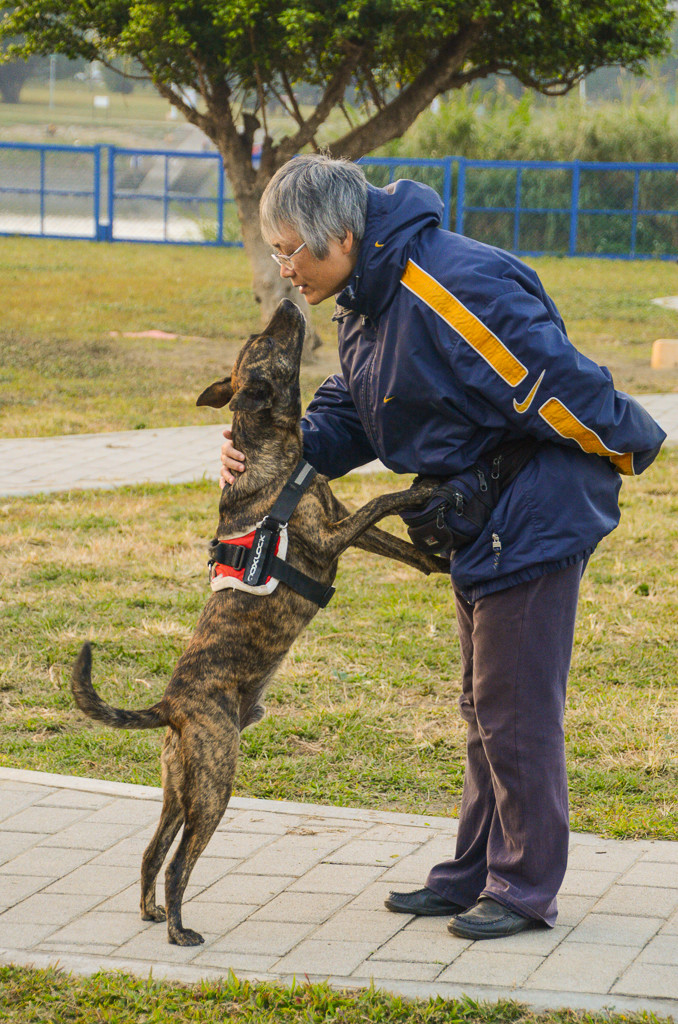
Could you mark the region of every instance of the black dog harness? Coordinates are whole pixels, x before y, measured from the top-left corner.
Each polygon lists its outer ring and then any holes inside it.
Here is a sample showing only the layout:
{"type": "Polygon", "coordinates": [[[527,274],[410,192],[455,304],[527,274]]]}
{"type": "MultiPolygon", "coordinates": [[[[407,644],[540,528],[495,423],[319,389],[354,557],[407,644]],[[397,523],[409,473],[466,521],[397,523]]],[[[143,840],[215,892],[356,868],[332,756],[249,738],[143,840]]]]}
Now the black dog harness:
{"type": "Polygon", "coordinates": [[[240,589],[253,594],[264,595],[272,593],[281,580],[293,590],[321,607],[326,607],[333,595],[336,588],[316,582],[286,562],[288,522],[302,496],[316,475],[316,470],[302,458],[288,479],[269,514],[248,534],[210,542],[209,576],[211,588],[215,591],[228,588],[240,589]]]}

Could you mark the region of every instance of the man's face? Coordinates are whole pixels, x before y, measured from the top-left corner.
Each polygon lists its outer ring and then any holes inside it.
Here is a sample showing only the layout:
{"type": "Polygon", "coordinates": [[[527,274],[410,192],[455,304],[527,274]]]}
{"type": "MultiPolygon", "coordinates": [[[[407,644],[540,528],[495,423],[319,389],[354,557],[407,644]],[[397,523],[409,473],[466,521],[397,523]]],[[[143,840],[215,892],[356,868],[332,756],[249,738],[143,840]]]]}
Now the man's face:
{"type": "MultiPolygon", "coordinates": [[[[329,243],[329,254],[325,259],[319,260],[312,255],[306,246],[291,259],[291,266],[280,265],[280,276],[289,280],[304,296],[310,305],[316,305],[327,298],[340,292],[351,278],[357,259],[357,252],[353,252],[353,235],[349,231],[343,241],[332,239],[329,243]]],[[[302,245],[303,241],[291,227],[285,227],[271,240],[276,252],[281,255],[289,255],[302,245]]]]}

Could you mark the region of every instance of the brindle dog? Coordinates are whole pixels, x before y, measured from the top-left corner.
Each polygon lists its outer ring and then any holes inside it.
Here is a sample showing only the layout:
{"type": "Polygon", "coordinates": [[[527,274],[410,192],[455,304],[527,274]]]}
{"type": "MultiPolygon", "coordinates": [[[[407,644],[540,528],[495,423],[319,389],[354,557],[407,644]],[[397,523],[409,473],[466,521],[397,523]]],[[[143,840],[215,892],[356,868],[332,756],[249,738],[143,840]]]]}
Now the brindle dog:
{"type": "MultiPolygon", "coordinates": [[[[169,942],[185,946],[203,942],[202,935],[181,925],[182,898],[193,867],[220,822],[229,800],[236,768],[240,732],[263,717],[262,694],[295,639],[314,616],[318,607],[281,582],[272,594],[262,597],[232,588],[212,593],[160,702],[143,711],[114,709],[103,702],[91,684],[91,648],[85,643],[74,667],[71,686],[78,706],[88,716],[115,728],[142,729],[168,726],[162,752],[163,807],[158,827],[144,854],[141,875],[141,915],[144,920],[161,921],[167,918],[169,942]],[[165,875],[167,914],[155,901],[156,877],[182,824],[183,836],[165,875]]],[[[269,512],[283,485],[301,457],[299,370],[305,319],[294,304],[284,299],[266,329],[246,342],[236,360],[231,376],[206,388],[196,403],[219,408],[230,404],[234,444],[246,455],[246,470],[221,492],[217,537],[244,535],[269,512]]],[[[318,475],[304,494],[289,523],[287,561],[307,575],[328,586],[334,581],[339,555],[350,545],[399,560],[426,573],[449,571],[449,562],[416,551],[413,546],[373,527],[384,516],[422,505],[433,488],[427,482],[394,494],[379,496],[351,515],[334,496],[325,477],[318,475]]]]}

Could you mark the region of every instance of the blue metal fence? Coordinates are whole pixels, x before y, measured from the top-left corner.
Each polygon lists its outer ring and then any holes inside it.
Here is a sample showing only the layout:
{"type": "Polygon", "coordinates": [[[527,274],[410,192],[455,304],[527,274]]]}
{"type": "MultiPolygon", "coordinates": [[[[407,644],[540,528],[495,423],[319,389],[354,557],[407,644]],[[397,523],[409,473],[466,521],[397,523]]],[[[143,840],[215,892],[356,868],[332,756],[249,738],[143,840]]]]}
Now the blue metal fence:
{"type": "Polygon", "coordinates": [[[241,245],[234,200],[230,192],[220,156],[213,152],[157,151],[142,149],[108,147],[108,178],[106,238],[113,241],[155,242],[223,246],[241,245]]]}
{"type": "MultiPolygon", "coordinates": [[[[407,176],[434,186],[444,202],[444,226],[522,255],[594,256],[612,258],[678,259],[678,164],[467,160],[459,156],[441,159],[367,158],[360,161],[370,182],[379,186],[407,176]]],[[[0,143],[0,233],[50,237],[223,246],[242,244],[235,206],[220,156],[213,152],[192,152],[97,146],[87,147],[0,143]]]]}
{"type": "Polygon", "coordinates": [[[647,258],[675,259],[678,252],[678,164],[514,161],[475,161],[459,159],[455,230],[524,255],[552,254],[632,259],[647,258]]]}
{"type": "Polygon", "coordinates": [[[0,143],[0,234],[17,234],[41,237],[67,237],[94,240],[97,236],[97,227],[101,218],[101,148],[97,147],[4,143],[0,143]]]}
{"type": "Polygon", "coordinates": [[[590,256],[631,259],[649,258],[674,259],[678,257],[678,164],[469,160],[458,156],[444,159],[407,160],[394,158],[370,158],[360,161],[372,183],[383,185],[403,177],[415,177],[436,188],[444,202],[445,227],[522,255],[590,256]]]}

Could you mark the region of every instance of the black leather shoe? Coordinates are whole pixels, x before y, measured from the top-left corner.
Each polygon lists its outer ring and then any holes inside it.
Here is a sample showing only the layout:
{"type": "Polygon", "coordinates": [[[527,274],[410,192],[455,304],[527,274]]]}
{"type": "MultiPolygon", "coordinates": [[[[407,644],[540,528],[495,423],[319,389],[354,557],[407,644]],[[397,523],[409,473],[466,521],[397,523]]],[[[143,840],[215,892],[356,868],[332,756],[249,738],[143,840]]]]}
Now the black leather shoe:
{"type": "Polygon", "coordinates": [[[391,892],[385,903],[386,908],[394,912],[425,916],[448,916],[461,913],[465,908],[443,898],[428,888],[424,888],[418,891],[402,893],[391,892]]]}
{"type": "Polygon", "coordinates": [[[448,931],[456,936],[476,940],[509,936],[538,925],[538,921],[528,918],[502,905],[489,897],[481,897],[472,908],[452,918],[448,925],[448,931]]]}

